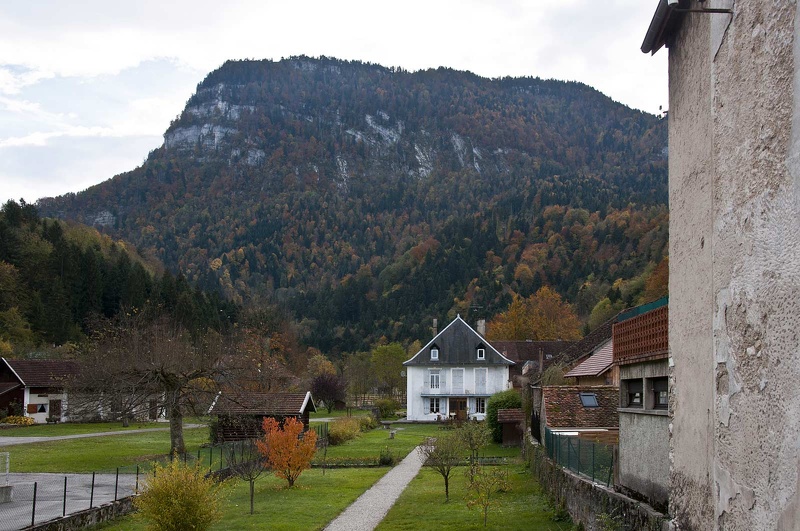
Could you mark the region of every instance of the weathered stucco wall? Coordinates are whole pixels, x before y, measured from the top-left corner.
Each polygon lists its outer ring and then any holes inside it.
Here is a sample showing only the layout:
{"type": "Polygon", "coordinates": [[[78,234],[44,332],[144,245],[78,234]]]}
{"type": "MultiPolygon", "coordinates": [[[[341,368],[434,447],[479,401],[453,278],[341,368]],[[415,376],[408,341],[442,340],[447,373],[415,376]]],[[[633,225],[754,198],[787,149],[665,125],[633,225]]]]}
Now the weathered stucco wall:
{"type": "Polygon", "coordinates": [[[670,239],[670,309],[669,332],[671,377],[669,382],[671,411],[673,416],[670,441],[670,514],[686,529],[712,529],[713,508],[711,477],[713,382],[712,308],[713,300],[711,287],[712,235],[711,97],[710,56],[708,50],[709,16],[687,16],[675,45],[669,51],[669,151],[670,239]]]}
{"type": "Polygon", "coordinates": [[[674,413],[672,436],[671,509],[677,525],[686,529],[800,529],[800,492],[798,488],[800,425],[800,149],[800,114],[797,93],[798,27],[796,3],[788,0],[769,2],[736,2],[733,15],[688,14],[670,52],[670,296],[670,348],[674,364],[671,409],[674,413]]]}
{"type": "Polygon", "coordinates": [[[669,475],[670,467],[668,458],[669,450],[669,417],[645,412],[620,412],[619,443],[619,484],[625,488],[645,496],[655,507],[664,508],[668,501],[669,475]]]}

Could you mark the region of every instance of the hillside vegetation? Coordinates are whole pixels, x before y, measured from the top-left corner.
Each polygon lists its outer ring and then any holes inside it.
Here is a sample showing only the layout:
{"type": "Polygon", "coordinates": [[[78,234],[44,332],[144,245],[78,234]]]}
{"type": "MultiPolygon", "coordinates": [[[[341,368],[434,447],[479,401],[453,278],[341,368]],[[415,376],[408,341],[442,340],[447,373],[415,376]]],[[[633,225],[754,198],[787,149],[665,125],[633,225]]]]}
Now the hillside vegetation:
{"type": "Polygon", "coordinates": [[[376,342],[427,338],[432,317],[490,317],[506,309],[514,294],[525,298],[547,284],[572,303],[584,323],[608,296],[607,308],[636,302],[667,250],[666,121],[616,103],[587,85],[535,78],[487,79],[445,68],[417,72],[333,59],[297,57],[279,61],[229,61],[207,77],[165,134],[165,145],[151,153],[142,166],[83,192],[39,201],[41,213],[95,225],[105,233],[128,240],[202,288],[217,290],[230,301],[259,307],[274,306],[295,323],[294,329],[304,343],[330,354],[365,349],[376,342]]]}

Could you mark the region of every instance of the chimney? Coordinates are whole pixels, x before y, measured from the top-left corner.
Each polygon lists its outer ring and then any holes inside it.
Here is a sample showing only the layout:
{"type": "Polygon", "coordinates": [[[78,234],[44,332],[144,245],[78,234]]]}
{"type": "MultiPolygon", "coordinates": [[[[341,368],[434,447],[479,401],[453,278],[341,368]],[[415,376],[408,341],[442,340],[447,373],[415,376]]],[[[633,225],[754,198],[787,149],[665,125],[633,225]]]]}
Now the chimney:
{"type": "Polygon", "coordinates": [[[433,336],[436,336],[438,333],[438,319],[434,318],[433,321],[433,336]]]}
{"type": "Polygon", "coordinates": [[[543,371],[543,369],[544,357],[543,350],[540,346],[539,353],[539,371],[540,375],[543,371]]]}
{"type": "Polygon", "coordinates": [[[486,330],[486,323],[485,319],[479,319],[477,322],[477,331],[481,336],[485,336],[486,330]]]}

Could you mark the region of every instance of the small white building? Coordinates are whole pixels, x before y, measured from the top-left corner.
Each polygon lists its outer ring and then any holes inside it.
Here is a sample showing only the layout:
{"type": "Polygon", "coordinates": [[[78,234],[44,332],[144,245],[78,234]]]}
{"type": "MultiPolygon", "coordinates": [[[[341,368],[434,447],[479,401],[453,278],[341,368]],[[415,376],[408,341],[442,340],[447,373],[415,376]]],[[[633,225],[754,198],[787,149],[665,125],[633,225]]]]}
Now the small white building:
{"type": "Polygon", "coordinates": [[[487,398],[493,394],[510,388],[509,367],[515,363],[504,356],[459,316],[450,323],[409,360],[405,362],[407,378],[407,419],[419,421],[434,421],[446,418],[462,419],[471,418],[483,420],[485,416],[487,398]]]}

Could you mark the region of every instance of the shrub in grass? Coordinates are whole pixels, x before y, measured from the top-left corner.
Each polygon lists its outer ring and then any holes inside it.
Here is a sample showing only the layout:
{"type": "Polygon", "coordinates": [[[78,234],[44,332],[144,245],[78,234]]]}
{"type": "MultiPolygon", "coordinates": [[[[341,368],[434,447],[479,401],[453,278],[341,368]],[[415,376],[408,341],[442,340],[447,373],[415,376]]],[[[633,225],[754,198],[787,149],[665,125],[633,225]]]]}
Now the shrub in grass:
{"type": "Polygon", "coordinates": [[[144,518],[149,521],[149,528],[158,531],[171,531],[190,529],[201,531],[209,529],[213,523],[221,519],[221,492],[223,485],[205,476],[205,470],[199,464],[188,466],[181,464],[180,459],[174,459],[166,465],[154,464],[154,476],[147,478],[143,493],[134,500],[135,507],[144,518]]]}
{"type": "Polygon", "coordinates": [[[338,445],[355,438],[360,434],[360,420],[356,418],[352,418],[342,417],[343,418],[338,418],[331,422],[329,427],[328,440],[330,445],[338,445]]]}
{"type": "Polygon", "coordinates": [[[378,423],[374,416],[370,415],[359,417],[359,427],[361,432],[366,432],[378,427],[378,423]]]}
{"type": "Polygon", "coordinates": [[[33,418],[22,416],[9,416],[4,419],[5,423],[9,424],[13,424],[23,426],[31,426],[35,424],[35,422],[33,418]]]}
{"type": "Polygon", "coordinates": [[[486,409],[486,421],[491,432],[493,440],[498,443],[502,442],[502,426],[498,421],[497,412],[501,409],[521,408],[521,398],[519,393],[513,389],[507,390],[496,393],[489,398],[486,409]]]}
{"type": "Polygon", "coordinates": [[[386,445],[381,451],[379,458],[379,464],[382,466],[394,466],[397,460],[395,456],[392,453],[390,448],[386,445]]]}
{"type": "Polygon", "coordinates": [[[399,402],[393,399],[380,399],[375,401],[375,405],[379,410],[381,419],[385,419],[390,417],[394,417],[397,410],[400,406],[399,402]]]}

